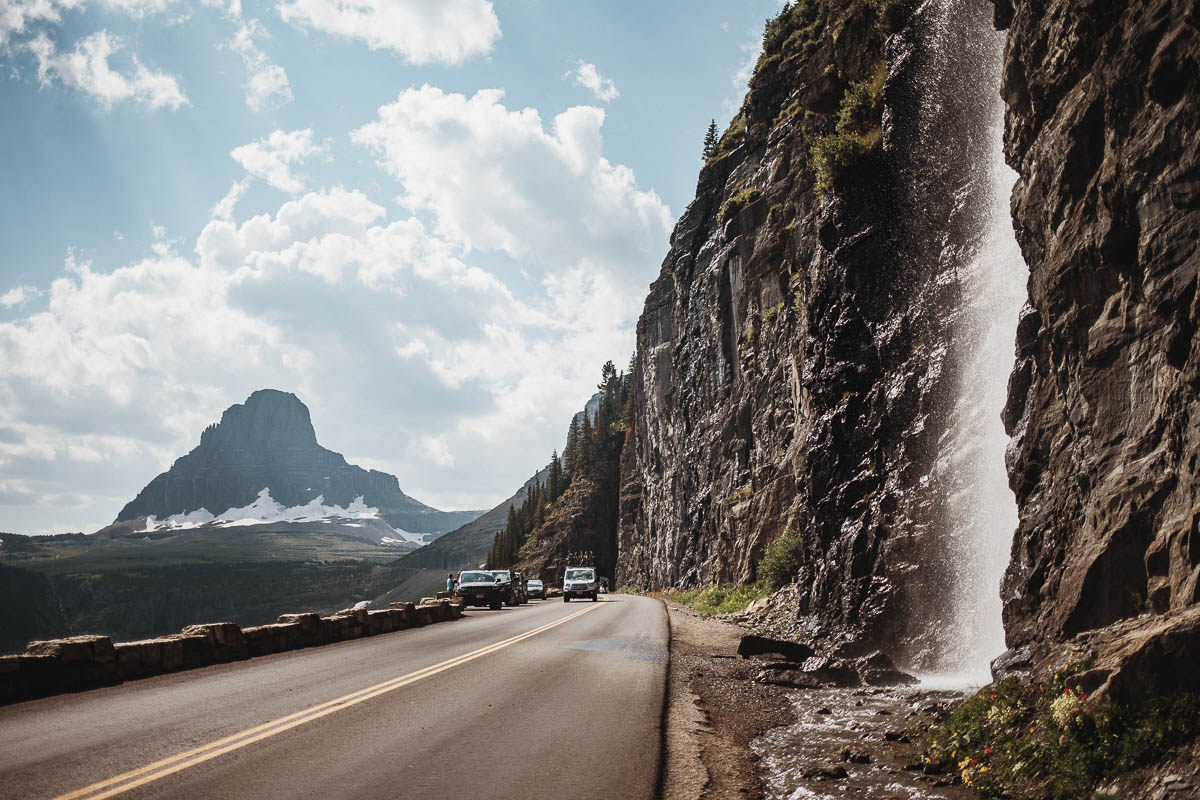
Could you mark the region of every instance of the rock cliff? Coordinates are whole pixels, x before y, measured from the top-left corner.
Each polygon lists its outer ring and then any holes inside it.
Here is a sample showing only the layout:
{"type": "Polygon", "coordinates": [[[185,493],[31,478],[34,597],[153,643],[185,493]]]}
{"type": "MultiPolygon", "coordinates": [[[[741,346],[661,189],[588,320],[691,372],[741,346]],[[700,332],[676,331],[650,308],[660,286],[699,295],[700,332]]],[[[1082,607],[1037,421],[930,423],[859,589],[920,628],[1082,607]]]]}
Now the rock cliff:
{"type": "Polygon", "coordinates": [[[380,517],[393,527],[416,533],[442,533],[474,520],[481,512],[442,512],[405,495],[394,476],[348,464],[342,455],[319,446],[307,407],[293,394],[272,390],[258,390],[243,403],[229,407],[219,423],[204,430],[199,445],[150,482],[118,515],[118,522],[151,516],[159,519],[204,509],[214,515],[253,504],[263,489],[269,489],[272,500],[285,508],[303,506],[322,496],[324,506],[349,507],[360,496],[366,506],[378,509],[380,517]]]}
{"type": "Polygon", "coordinates": [[[1007,159],[1021,175],[1013,196],[1013,214],[1021,248],[1030,269],[1029,304],[1021,320],[1005,422],[1013,438],[1009,454],[1010,478],[1021,516],[1003,589],[1007,641],[1012,648],[1055,641],[1145,612],[1179,611],[1200,602],[1200,420],[1196,389],[1200,386],[1200,294],[1198,290],[1200,219],[1200,8],[1194,0],[1001,2],[996,4],[996,21],[1009,29],[1002,92],[1008,107],[1007,159]]]}
{"type": "Polygon", "coordinates": [[[950,332],[962,312],[960,271],[980,245],[984,199],[975,166],[981,157],[979,73],[984,56],[972,42],[991,27],[990,8],[974,3],[953,11],[946,5],[807,3],[792,4],[766,30],[763,53],[742,108],[700,175],[696,197],[674,230],[670,249],[638,325],[635,417],[622,471],[617,582],[653,587],[751,581],[766,547],[788,528],[801,532],[793,632],[842,639],[884,638],[917,660],[930,652],[928,618],[922,616],[943,589],[938,564],[951,556],[938,536],[944,476],[937,465],[962,349],[950,332]]]}

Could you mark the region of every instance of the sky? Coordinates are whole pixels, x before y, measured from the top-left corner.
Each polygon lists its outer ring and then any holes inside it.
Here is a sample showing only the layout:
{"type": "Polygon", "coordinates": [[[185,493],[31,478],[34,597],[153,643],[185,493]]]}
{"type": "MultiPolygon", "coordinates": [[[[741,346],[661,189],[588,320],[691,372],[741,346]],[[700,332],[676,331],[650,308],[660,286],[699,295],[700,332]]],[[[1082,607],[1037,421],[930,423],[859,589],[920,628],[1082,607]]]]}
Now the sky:
{"type": "Polygon", "coordinates": [[[319,441],[352,463],[393,473],[406,493],[443,510],[490,508],[511,494],[562,445],[568,420],[593,393],[604,361],[628,365],[646,291],[658,273],[675,220],[694,196],[702,138],[711,117],[723,128],[740,105],[766,19],[779,11],[780,0],[558,0],[0,0],[0,268],[0,531],[36,534],[98,530],[156,475],[198,444],[201,431],[258,388],[293,391],[310,409],[319,441]]]}

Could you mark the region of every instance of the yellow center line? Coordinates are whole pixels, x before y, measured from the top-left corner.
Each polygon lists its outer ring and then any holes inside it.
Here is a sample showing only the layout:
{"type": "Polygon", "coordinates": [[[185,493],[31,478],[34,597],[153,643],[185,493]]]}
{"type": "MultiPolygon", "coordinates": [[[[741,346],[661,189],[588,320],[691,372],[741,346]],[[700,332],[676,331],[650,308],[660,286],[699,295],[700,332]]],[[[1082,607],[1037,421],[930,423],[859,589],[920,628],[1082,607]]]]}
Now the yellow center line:
{"type": "Polygon", "coordinates": [[[262,724],[152,763],[59,796],[53,800],[75,800],[86,797],[90,800],[102,800],[154,781],[259,741],[411,684],[508,647],[570,621],[598,607],[594,605],[548,624],[432,666],[406,674],[262,724]]]}

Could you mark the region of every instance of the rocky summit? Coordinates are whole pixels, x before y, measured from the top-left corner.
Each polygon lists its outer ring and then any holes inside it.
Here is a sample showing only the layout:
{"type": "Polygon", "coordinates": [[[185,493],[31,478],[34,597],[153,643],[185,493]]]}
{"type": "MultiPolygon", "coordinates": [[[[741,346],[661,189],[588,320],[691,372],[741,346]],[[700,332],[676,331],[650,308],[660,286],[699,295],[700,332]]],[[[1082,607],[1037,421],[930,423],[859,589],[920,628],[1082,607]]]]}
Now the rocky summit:
{"type": "Polygon", "coordinates": [[[294,394],[273,390],[258,390],[242,404],[233,405],[224,412],[220,422],[205,429],[199,445],[150,482],[118,515],[117,522],[154,518],[158,523],[173,518],[186,524],[203,524],[222,519],[232,509],[242,518],[306,521],[332,515],[367,520],[378,519],[401,532],[424,534],[445,533],[479,517],[475,511],[447,512],[432,508],[403,493],[393,475],[352,465],[340,454],[319,446],[307,407],[294,394]]]}

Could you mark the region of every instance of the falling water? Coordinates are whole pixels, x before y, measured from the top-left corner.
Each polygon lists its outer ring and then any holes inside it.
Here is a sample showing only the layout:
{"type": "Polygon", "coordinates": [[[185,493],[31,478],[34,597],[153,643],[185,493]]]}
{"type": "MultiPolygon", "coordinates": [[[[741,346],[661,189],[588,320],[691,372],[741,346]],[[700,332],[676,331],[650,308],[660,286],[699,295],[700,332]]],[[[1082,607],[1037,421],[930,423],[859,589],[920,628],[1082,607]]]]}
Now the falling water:
{"type": "Polygon", "coordinates": [[[982,242],[960,276],[965,308],[954,332],[959,352],[959,376],[954,408],[943,444],[940,468],[947,491],[942,520],[949,586],[943,636],[932,664],[940,676],[939,683],[981,684],[990,681],[989,661],[1005,650],[999,586],[1010,555],[1012,536],[1017,524],[1017,507],[1007,479],[1004,454],[1009,441],[1000,418],[1007,396],[1007,382],[1014,363],[1015,332],[1025,296],[1028,272],[1013,233],[1009,202],[1016,175],[1005,163],[1003,153],[1004,107],[999,91],[1004,36],[988,28],[979,32],[978,46],[982,48],[977,89],[985,94],[978,107],[986,138],[978,167],[982,204],[982,242]]]}

